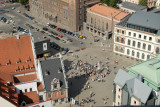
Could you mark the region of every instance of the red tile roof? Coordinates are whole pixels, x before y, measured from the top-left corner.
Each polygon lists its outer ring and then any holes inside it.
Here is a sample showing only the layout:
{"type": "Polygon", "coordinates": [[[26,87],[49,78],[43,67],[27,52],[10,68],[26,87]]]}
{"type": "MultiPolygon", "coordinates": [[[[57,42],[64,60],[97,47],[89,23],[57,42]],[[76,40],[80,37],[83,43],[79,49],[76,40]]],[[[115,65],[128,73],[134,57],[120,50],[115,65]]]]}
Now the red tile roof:
{"type": "MultiPolygon", "coordinates": [[[[7,81],[9,81],[14,82],[12,81],[11,81],[13,77],[9,77],[12,75],[21,74],[21,73],[34,72],[35,70],[34,59],[33,54],[31,41],[31,37],[29,36],[20,36],[20,37],[18,40],[17,37],[8,38],[4,39],[0,39],[0,50],[3,50],[1,51],[0,52],[0,72],[1,74],[5,72],[8,78],[7,81]],[[8,66],[7,64],[8,62],[8,66]]],[[[0,78],[1,76],[0,74],[0,78]]]]}
{"type": "Polygon", "coordinates": [[[111,7],[108,6],[104,4],[98,3],[100,4],[97,4],[89,8],[89,10],[98,14],[108,17],[112,18],[114,15],[114,19],[120,21],[126,16],[129,14],[125,12],[122,12],[121,10],[111,7]]]}
{"type": "Polygon", "coordinates": [[[38,103],[39,102],[39,98],[37,92],[38,91],[31,91],[33,92],[22,93],[24,94],[19,94],[19,102],[21,105],[22,101],[24,101],[28,104],[33,103],[38,103]]]}
{"type": "Polygon", "coordinates": [[[23,82],[32,81],[37,79],[37,74],[29,74],[31,75],[26,75],[22,76],[14,77],[14,82],[17,83],[23,82]]]}
{"type": "Polygon", "coordinates": [[[37,82],[38,90],[39,91],[43,91],[43,86],[42,82],[37,82]]]}

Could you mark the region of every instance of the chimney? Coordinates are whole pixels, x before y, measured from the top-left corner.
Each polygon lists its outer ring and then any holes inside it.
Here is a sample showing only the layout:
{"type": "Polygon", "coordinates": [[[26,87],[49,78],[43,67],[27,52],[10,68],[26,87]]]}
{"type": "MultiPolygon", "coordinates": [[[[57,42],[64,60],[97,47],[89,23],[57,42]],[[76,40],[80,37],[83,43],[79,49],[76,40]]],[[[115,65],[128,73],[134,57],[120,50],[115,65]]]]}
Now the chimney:
{"type": "Polygon", "coordinates": [[[16,35],[17,39],[20,39],[19,35],[16,35]]]}

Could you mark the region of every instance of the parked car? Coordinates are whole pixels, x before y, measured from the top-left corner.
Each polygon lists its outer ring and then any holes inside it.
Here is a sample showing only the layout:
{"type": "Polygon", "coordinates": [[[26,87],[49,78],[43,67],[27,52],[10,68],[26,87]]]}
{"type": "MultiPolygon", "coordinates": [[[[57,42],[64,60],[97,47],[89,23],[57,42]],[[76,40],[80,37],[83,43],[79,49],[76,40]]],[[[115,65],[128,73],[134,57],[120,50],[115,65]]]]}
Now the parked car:
{"type": "Polygon", "coordinates": [[[46,31],[48,31],[48,28],[44,27],[42,29],[46,31]]]}
{"type": "Polygon", "coordinates": [[[66,41],[64,40],[61,41],[64,43],[66,43],[66,41]]]}
{"type": "Polygon", "coordinates": [[[57,31],[60,31],[61,28],[56,28],[57,31]]]}
{"type": "Polygon", "coordinates": [[[58,37],[62,38],[63,36],[62,35],[58,35],[58,37]]]}
{"type": "Polygon", "coordinates": [[[12,10],[16,9],[14,8],[16,7],[12,7],[12,10]]]}
{"type": "Polygon", "coordinates": [[[56,40],[61,40],[57,37],[55,37],[56,40]]]}
{"type": "Polygon", "coordinates": [[[16,11],[19,13],[22,11],[18,10],[16,11]]]}

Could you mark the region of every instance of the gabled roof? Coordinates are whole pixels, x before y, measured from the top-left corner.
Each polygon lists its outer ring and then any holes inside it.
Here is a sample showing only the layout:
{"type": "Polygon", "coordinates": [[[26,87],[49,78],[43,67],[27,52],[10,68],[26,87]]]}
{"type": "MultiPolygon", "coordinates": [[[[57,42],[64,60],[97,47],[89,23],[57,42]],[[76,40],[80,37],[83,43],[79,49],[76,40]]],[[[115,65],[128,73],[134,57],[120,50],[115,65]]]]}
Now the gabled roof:
{"type": "Polygon", "coordinates": [[[61,61],[60,58],[54,58],[56,59],[45,60],[41,62],[39,63],[41,63],[42,73],[43,75],[45,88],[47,91],[51,90],[51,82],[52,82],[54,78],[59,79],[61,88],[65,88],[66,87],[65,84],[64,76],[63,72],[58,73],[58,70],[61,69],[62,69],[61,61]]]}
{"type": "Polygon", "coordinates": [[[22,76],[18,76],[14,77],[14,82],[17,83],[23,82],[32,81],[37,79],[37,74],[36,73],[34,74],[26,75],[22,76]]]}
{"type": "MultiPolygon", "coordinates": [[[[4,39],[0,39],[0,70],[1,74],[4,73],[4,71],[7,77],[7,74],[12,76],[13,75],[25,73],[32,72],[36,71],[35,70],[34,60],[32,47],[31,38],[30,36],[20,36],[18,40],[17,37],[8,38],[4,39]]],[[[7,79],[11,82],[14,82],[9,80],[14,80],[12,79],[7,79]]],[[[14,77],[9,77],[12,78],[14,77]]],[[[0,76],[1,78],[1,75],[0,76]]]]}
{"type": "Polygon", "coordinates": [[[129,13],[123,12],[121,10],[111,7],[108,6],[104,4],[98,3],[100,4],[97,4],[89,8],[89,10],[96,13],[104,16],[107,17],[111,18],[114,17],[114,19],[120,21],[125,17],[130,14],[127,14],[129,13]]]}
{"type": "Polygon", "coordinates": [[[141,75],[148,80],[157,86],[159,86],[160,84],[160,55],[158,55],[158,56],[148,60],[138,63],[129,67],[126,68],[130,71],[131,71],[135,72],[141,75]]]}
{"type": "Polygon", "coordinates": [[[138,11],[132,15],[127,22],[127,23],[135,25],[149,28],[154,29],[158,29],[156,30],[160,29],[160,15],[152,12],[138,11]]]}
{"type": "Polygon", "coordinates": [[[137,99],[144,103],[145,104],[149,97],[152,91],[152,88],[151,88],[137,79],[135,78],[133,79],[131,79],[126,82],[128,90],[131,96],[133,96],[137,99]]]}
{"type": "Polygon", "coordinates": [[[33,91],[31,92],[30,92],[19,94],[19,104],[20,104],[24,101],[27,103],[25,104],[38,103],[39,102],[39,98],[37,92],[38,91],[33,91]]]}
{"type": "Polygon", "coordinates": [[[120,68],[114,80],[114,83],[119,85],[122,89],[125,84],[127,80],[132,79],[134,78],[127,73],[125,73],[127,72],[121,69],[120,68]]]}

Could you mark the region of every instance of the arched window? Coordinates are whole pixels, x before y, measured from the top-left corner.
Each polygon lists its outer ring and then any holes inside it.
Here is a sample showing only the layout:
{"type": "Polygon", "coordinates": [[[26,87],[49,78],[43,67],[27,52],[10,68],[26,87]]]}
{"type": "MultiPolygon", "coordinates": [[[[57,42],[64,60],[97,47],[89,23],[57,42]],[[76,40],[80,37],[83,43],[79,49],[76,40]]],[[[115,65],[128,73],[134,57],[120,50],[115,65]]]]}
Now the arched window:
{"type": "Polygon", "coordinates": [[[135,54],[134,50],[132,50],[132,56],[136,55],[135,54]]]}
{"type": "Polygon", "coordinates": [[[124,39],[122,37],[121,39],[121,43],[124,43],[124,39]]]}
{"type": "Polygon", "coordinates": [[[122,47],[121,50],[122,54],[124,51],[122,47]]]}
{"type": "Polygon", "coordinates": [[[130,41],[131,42],[128,38],[128,45],[130,45],[130,41]]]}
{"type": "Polygon", "coordinates": [[[119,37],[117,37],[117,42],[119,42],[119,37]]]}
{"type": "Polygon", "coordinates": [[[138,51],[137,54],[137,58],[139,58],[140,53],[138,51]]]}
{"type": "Polygon", "coordinates": [[[116,51],[120,50],[119,49],[118,45],[117,47],[116,45],[116,51]]]}
{"type": "Polygon", "coordinates": [[[159,52],[159,47],[157,47],[156,50],[156,54],[160,53],[159,52]]]}
{"type": "Polygon", "coordinates": [[[150,59],[150,55],[147,55],[147,59],[150,59]]]}
{"type": "Polygon", "coordinates": [[[144,53],[142,53],[142,59],[146,58],[145,57],[144,53]]]}
{"type": "Polygon", "coordinates": [[[130,50],[128,48],[127,50],[127,54],[129,55],[130,54],[130,50]]]}

